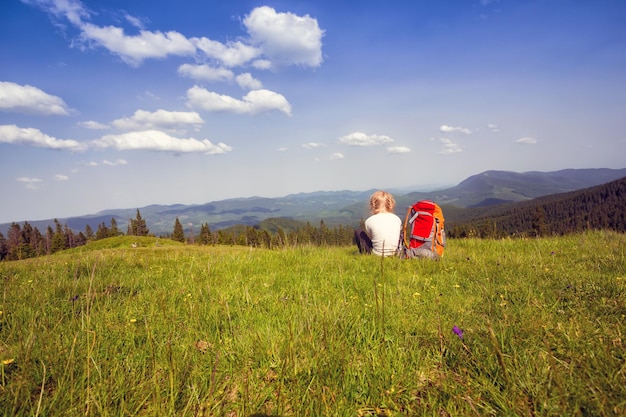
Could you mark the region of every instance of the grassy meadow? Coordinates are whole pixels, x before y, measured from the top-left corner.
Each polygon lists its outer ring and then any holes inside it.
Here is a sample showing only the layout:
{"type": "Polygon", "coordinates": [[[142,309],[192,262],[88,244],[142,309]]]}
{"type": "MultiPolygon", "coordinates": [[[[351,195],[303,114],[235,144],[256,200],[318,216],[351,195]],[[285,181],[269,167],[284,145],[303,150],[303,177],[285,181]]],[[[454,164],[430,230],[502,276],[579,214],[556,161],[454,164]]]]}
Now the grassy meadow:
{"type": "Polygon", "coordinates": [[[422,416],[626,416],[626,235],[599,231],[572,236],[522,240],[449,240],[445,256],[441,261],[386,259],[357,255],[355,248],[304,247],[270,250],[231,246],[191,246],[154,238],[121,237],[107,239],[50,256],[0,264],[0,415],[5,416],[422,416]]]}

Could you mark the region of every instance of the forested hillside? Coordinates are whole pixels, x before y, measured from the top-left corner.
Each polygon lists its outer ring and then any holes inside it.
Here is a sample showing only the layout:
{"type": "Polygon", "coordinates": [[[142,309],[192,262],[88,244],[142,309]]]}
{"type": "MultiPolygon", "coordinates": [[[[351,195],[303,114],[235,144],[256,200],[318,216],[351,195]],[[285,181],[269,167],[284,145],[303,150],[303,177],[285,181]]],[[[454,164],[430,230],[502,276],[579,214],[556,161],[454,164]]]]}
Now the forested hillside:
{"type": "Polygon", "coordinates": [[[572,192],[550,195],[526,202],[496,206],[479,210],[469,210],[465,213],[456,213],[460,219],[449,221],[448,233],[450,237],[478,236],[483,237],[497,237],[521,235],[559,235],[593,229],[608,229],[621,232],[626,232],[626,177],[606,184],[572,192]]]}

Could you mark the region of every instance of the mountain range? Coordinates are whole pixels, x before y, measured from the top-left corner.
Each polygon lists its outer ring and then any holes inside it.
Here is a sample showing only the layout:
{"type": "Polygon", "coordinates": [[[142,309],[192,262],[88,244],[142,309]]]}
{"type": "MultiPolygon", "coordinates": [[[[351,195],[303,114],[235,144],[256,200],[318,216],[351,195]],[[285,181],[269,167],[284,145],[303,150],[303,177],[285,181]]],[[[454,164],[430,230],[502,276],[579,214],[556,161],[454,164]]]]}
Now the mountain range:
{"type": "MultiPolygon", "coordinates": [[[[58,219],[60,223],[76,231],[83,231],[88,224],[95,231],[102,222],[109,226],[112,218],[116,219],[119,229],[125,232],[130,219],[134,219],[138,209],[152,234],[159,235],[172,233],[176,217],[182,223],[187,232],[198,233],[202,224],[207,223],[213,231],[239,224],[254,226],[265,220],[273,218],[286,218],[304,222],[319,223],[322,219],[327,226],[339,225],[357,225],[360,220],[368,216],[368,200],[373,190],[361,191],[343,190],[293,194],[276,198],[253,197],[222,200],[195,205],[153,205],[129,209],[109,209],[90,215],[58,219]]],[[[464,209],[475,208],[525,201],[548,195],[578,190],[606,183],[626,176],[626,169],[604,169],[569,169],[551,172],[534,172],[488,171],[469,177],[453,187],[425,192],[393,192],[397,202],[396,212],[402,217],[405,208],[422,199],[428,199],[444,205],[448,224],[461,216],[464,209]]],[[[54,219],[28,222],[43,232],[50,226],[54,227],[54,219]]],[[[5,235],[11,223],[0,224],[0,231],[5,235]]]]}

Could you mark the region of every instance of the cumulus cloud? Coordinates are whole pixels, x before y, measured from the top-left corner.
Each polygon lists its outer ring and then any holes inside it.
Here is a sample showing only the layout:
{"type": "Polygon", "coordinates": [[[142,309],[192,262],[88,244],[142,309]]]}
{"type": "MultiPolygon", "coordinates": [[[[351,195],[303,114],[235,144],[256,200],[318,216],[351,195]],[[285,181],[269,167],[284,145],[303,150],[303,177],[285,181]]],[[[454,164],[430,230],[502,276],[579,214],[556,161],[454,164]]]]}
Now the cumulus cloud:
{"type": "Polygon", "coordinates": [[[254,9],[243,21],[250,35],[251,43],[260,47],[267,59],[274,63],[281,65],[296,65],[312,67],[318,67],[323,61],[321,50],[324,32],[319,26],[317,20],[308,15],[300,16],[290,13],[277,13],[275,9],[267,6],[262,6],[254,9]]]}
{"type": "Polygon", "coordinates": [[[449,155],[451,154],[463,152],[463,149],[456,143],[449,139],[445,138],[440,138],[439,141],[443,146],[443,147],[439,152],[439,154],[444,155],[449,155]]]}
{"type": "Polygon", "coordinates": [[[69,179],[69,177],[65,175],[61,174],[58,174],[54,176],[54,179],[58,181],[68,181],[69,179]]]}
{"type": "Polygon", "coordinates": [[[254,90],[245,95],[241,100],[225,95],[221,95],[197,86],[195,86],[187,91],[187,105],[194,108],[212,112],[224,111],[245,114],[256,114],[274,110],[278,110],[290,116],[291,114],[291,106],[284,96],[275,92],[266,89],[254,90]]]}
{"type": "Polygon", "coordinates": [[[228,67],[232,67],[241,66],[254,59],[262,54],[262,50],[254,46],[248,45],[240,41],[230,42],[223,44],[217,41],[203,37],[190,39],[196,48],[209,58],[213,59],[228,67]]]}
{"type": "Polygon", "coordinates": [[[87,129],[96,130],[105,130],[111,128],[108,125],[100,123],[96,121],[86,121],[84,122],[79,122],[78,124],[79,126],[87,129]]]}
{"type": "Polygon", "coordinates": [[[79,151],[82,151],[86,149],[85,145],[75,140],[71,140],[57,139],[43,133],[39,130],[34,128],[21,128],[15,125],[0,125],[0,143],[19,144],[23,144],[52,149],[79,151]]]}
{"type": "Polygon", "coordinates": [[[371,146],[382,145],[388,143],[393,142],[393,139],[387,136],[383,135],[368,135],[362,132],[353,132],[345,136],[339,138],[340,143],[352,146],[371,146]]]}
{"type": "Polygon", "coordinates": [[[487,125],[490,130],[495,133],[500,131],[498,125],[494,124],[489,124],[487,125]]]}
{"type": "Polygon", "coordinates": [[[138,34],[127,34],[123,27],[111,26],[99,26],[89,22],[91,14],[85,5],[78,0],[21,0],[24,2],[38,7],[59,20],[65,18],[80,31],[78,38],[72,42],[82,48],[102,47],[118,57],[124,62],[132,66],[139,66],[147,59],[161,59],[170,56],[184,56],[215,61],[221,66],[230,67],[252,64],[256,69],[267,69],[284,65],[294,65],[306,67],[318,67],[322,62],[322,39],[324,32],[319,26],[317,20],[308,15],[300,16],[290,13],[281,13],[270,7],[264,6],[255,8],[243,20],[243,24],[249,36],[224,43],[203,37],[194,37],[188,38],[176,31],[163,32],[146,30],[141,19],[125,14],[125,19],[138,34]]]}
{"type": "Polygon", "coordinates": [[[131,66],[138,66],[147,58],[164,58],[170,55],[185,56],[194,56],[196,49],[192,42],[176,31],[170,31],[165,33],[158,31],[154,32],[143,30],[137,35],[130,36],[125,34],[122,28],[112,26],[102,27],[88,23],[84,23],[80,25],[82,31],[81,38],[87,44],[95,44],[103,47],[131,66]]]}
{"type": "Polygon", "coordinates": [[[177,138],[169,135],[161,131],[153,130],[147,130],[145,131],[133,132],[117,135],[106,135],[92,142],[94,146],[100,148],[111,148],[119,150],[143,150],[164,151],[178,153],[191,153],[222,154],[231,151],[231,147],[223,143],[213,144],[208,139],[200,140],[193,138],[177,138]]]}
{"type": "Polygon", "coordinates": [[[334,153],[329,156],[329,160],[340,160],[345,158],[344,154],[339,152],[335,153],[334,153]]]}
{"type": "Polygon", "coordinates": [[[388,147],[387,149],[387,153],[392,154],[401,154],[410,153],[411,151],[411,149],[407,147],[401,146],[396,146],[394,147],[388,147]]]}
{"type": "Polygon", "coordinates": [[[155,112],[151,112],[143,110],[137,110],[132,117],[118,119],[113,121],[112,125],[119,129],[126,130],[136,130],[165,129],[174,129],[187,126],[195,128],[198,128],[205,123],[197,112],[178,112],[159,109],[155,112]]]}
{"type": "Polygon", "coordinates": [[[50,115],[70,115],[70,110],[64,101],[60,98],[46,93],[40,89],[29,85],[21,85],[11,82],[0,82],[0,110],[35,114],[50,115]]]}
{"type": "Polygon", "coordinates": [[[262,89],[263,87],[262,83],[258,80],[253,77],[250,73],[244,73],[239,75],[235,78],[238,85],[243,88],[247,89],[254,90],[262,89]]]}
{"type": "Polygon", "coordinates": [[[193,79],[198,80],[215,82],[218,81],[229,81],[233,79],[234,75],[232,71],[222,67],[218,68],[210,66],[206,64],[199,65],[183,64],[178,69],[178,73],[183,76],[193,79]]]}
{"type": "Polygon", "coordinates": [[[466,134],[471,134],[472,132],[471,130],[466,128],[460,127],[454,127],[445,125],[441,125],[439,129],[441,133],[449,133],[458,132],[466,134]]]}
{"type": "Polygon", "coordinates": [[[514,142],[516,143],[524,145],[534,145],[538,143],[537,139],[530,137],[524,137],[519,139],[518,139],[514,142]]]}

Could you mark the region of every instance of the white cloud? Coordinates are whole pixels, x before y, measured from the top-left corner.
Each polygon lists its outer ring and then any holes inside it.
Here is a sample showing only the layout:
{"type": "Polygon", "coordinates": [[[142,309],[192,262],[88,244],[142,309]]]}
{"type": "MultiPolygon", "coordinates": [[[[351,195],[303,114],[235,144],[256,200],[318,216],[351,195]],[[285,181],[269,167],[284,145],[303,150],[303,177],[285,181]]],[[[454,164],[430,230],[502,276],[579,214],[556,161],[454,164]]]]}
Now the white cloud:
{"type": "Polygon", "coordinates": [[[342,153],[338,152],[330,155],[329,158],[331,160],[341,160],[345,158],[344,154],[342,153]]]}
{"type": "Polygon", "coordinates": [[[68,19],[73,25],[80,25],[83,18],[88,18],[90,13],[83,5],[80,1],[72,0],[21,0],[25,3],[35,5],[41,8],[45,11],[53,15],[57,18],[64,17],[68,19]]]}
{"type": "MultiPolygon", "coordinates": [[[[80,30],[79,40],[82,47],[101,46],[118,56],[125,62],[133,66],[139,66],[146,58],[164,58],[170,55],[185,56],[195,55],[196,49],[192,42],[179,33],[174,31],[163,33],[159,31],[154,32],[140,30],[138,35],[130,36],[125,34],[123,29],[115,26],[99,26],[86,22],[90,15],[86,7],[78,0],[21,0],[26,3],[35,5],[58,18],[64,17],[80,30]]],[[[142,28],[143,25],[139,19],[126,14],[125,18],[134,26],[142,28]]]]}
{"type": "Polygon", "coordinates": [[[38,178],[23,177],[19,177],[15,179],[19,182],[28,183],[38,183],[42,182],[42,180],[38,178]]]}
{"type": "Polygon", "coordinates": [[[63,149],[75,151],[82,151],[86,149],[86,146],[75,140],[67,140],[57,139],[43,133],[39,130],[34,128],[21,128],[15,125],[0,125],[0,143],[19,144],[23,144],[52,149],[63,149]]]}
{"type": "Polygon", "coordinates": [[[181,75],[192,79],[215,82],[222,81],[231,81],[235,76],[231,70],[224,68],[218,68],[207,65],[206,64],[200,65],[183,64],[178,69],[178,73],[181,75]]]}
{"type": "Polygon", "coordinates": [[[102,163],[103,165],[112,166],[121,166],[126,165],[129,163],[125,160],[123,159],[119,159],[115,161],[113,161],[103,160],[102,163]]]}
{"type": "Polygon", "coordinates": [[[259,60],[255,60],[252,64],[253,67],[260,70],[268,70],[272,68],[272,62],[266,59],[257,59],[259,60]]]}
{"type": "Polygon", "coordinates": [[[447,133],[459,132],[470,135],[473,132],[469,129],[461,127],[455,127],[444,125],[443,125],[439,127],[440,132],[447,133]]]}
{"type": "Polygon", "coordinates": [[[197,49],[203,52],[207,57],[218,61],[228,67],[234,67],[243,65],[261,55],[262,51],[258,48],[253,46],[247,45],[240,41],[233,42],[229,42],[225,45],[219,42],[204,37],[200,38],[192,38],[191,41],[197,49]]]}
{"type": "Polygon", "coordinates": [[[440,137],[439,142],[443,144],[443,149],[438,152],[442,155],[446,155],[463,152],[463,149],[456,143],[446,138],[441,138],[440,137]]]}
{"type": "Polygon", "coordinates": [[[393,142],[393,139],[387,136],[383,135],[368,135],[364,133],[360,132],[353,132],[345,136],[339,138],[340,143],[352,146],[371,146],[382,145],[388,143],[393,142]]]}
{"type": "Polygon", "coordinates": [[[187,103],[190,107],[200,109],[207,111],[224,111],[245,114],[256,114],[273,110],[278,110],[290,116],[291,114],[291,106],[284,96],[272,91],[263,89],[251,91],[240,100],[234,98],[226,95],[221,95],[196,86],[187,91],[187,103]]]}
{"type": "Polygon", "coordinates": [[[207,139],[202,140],[198,140],[194,138],[179,138],[173,137],[163,132],[154,130],[146,130],[148,131],[133,132],[117,135],[107,135],[97,140],[93,141],[93,145],[99,148],[113,148],[119,150],[146,150],[163,151],[179,153],[191,153],[222,154],[231,151],[231,147],[223,143],[213,144],[207,139]]]}
{"type": "Polygon", "coordinates": [[[250,73],[244,73],[239,75],[235,78],[238,85],[243,88],[247,89],[254,90],[262,89],[263,87],[262,83],[258,80],[253,77],[250,73]]]}
{"type": "Polygon", "coordinates": [[[141,19],[137,18],[126,13],[124,15],[125,18],[130,24],[139,29],[145,29],[144,23],[143,23],[141,19]]]}
{"type": "Polygon", "coordinates": [[[84,48],[95,47],[102,47],[132,66],[140,66],[145,59],[161,59],[170,56],[184,56],[210,59],[228,67],[242,66],[252,62],[256,69],[265,69],[285,65],[316,67],[322,63],[322,39],[324,32],[319,26],[317,20],[308,15],[300,16],[290,13],[277,13],[272,7],[264,6],[255,8],[242,20],[249,37],[223,43],[203,37],[188,38],[176,31],[163,32],[145,30],[141,19],[125,14],[125,19],[133,26],[139,29],[136,35],[126,34],[123,28],[114,26],[99,26],[88,22],[91,14],[79,0],[22,0],[23,2],[37,6],[58,19],[65,18],[80,31],[77,45],[84,48]]]}
{"type": "Polygon", "coordinates": [[[388,147],[387,149],[387,153],[392,154],[401,154],[410,153],[411,151],[411,149],[407,147],[401,146],[397,146],[395,147],[388,147]]]}
{"type": "Polygon", "coordinates": [[[81,127],[93,130],[105,130],[111,128],[107,125],[103,124],[96,121],[87,121],[83,122],[79,122],[78,125],[81,127]]]}
{"type": "Polygon", "coordinates": [[[518,139],[514,142],[516,143],[524,145],[534,145],[538,143],[537,139],[530,137],[524,137],[519,139],[518,139]]]}
{"type": "Polygon", "coordinates": [[[28,113],[47,115],[69,115],[70,111],[65,102],[61,98],[46,93],[40,89],[29,85],[21,85],[11,82],[0,82],[0,110],[28,113]]]}
{"type": "Polygon", "coordinates": [[[302,144],[302,147],[306,149],[314,149],[324,147],[328,146],[327,145],[317,142],[307,142],[309,143],[302,144]]]}
{"type": "Polygon", "coordinates": [[[87,44],[96,44],[102,46],[119,57],[126,63],[132,66],[139,66],[145,59],[154,58],[164,58],[170,55],[183,56],[194,56],[196,49],[192,42],[179,33],[174,31],[164,33],[159,31],[153,32],[141,30],[139,35],[131,36],[126,35],[123,29],[113,26],[101,27],[88,23],[81,25],[82,32],[81,38],[87,44]]]}
{"type": "Polygon", "coordinates": [[[262,6],[254,9],[243,21],[250,35],[250,41],[261,48],[265,57],[277,65],[296,65],[314,67],[320,66],[323,60],[321,51],[324,32],[318,25],[317,20],[308,15],[300,16],[290,13],[277,13],[272,7],[262,6]]]}
{"type": "Polygon", "coordinates": [[[137,110],[132,117],[113,120],[112,125],[119,129],[128,130],[142,130],[157,129],[161,128],[166,129],[174,129],[185,126],[199,128],[204,122],[198,113],[194,112],[174,112],[160,109],[154,112],[142,110],[137,110]]]}
{"type": "Polygon", "coordinates": [[[68,181],[69,179],[69,177],[65,175],[59,174],[58,174],[54,176],[54,179],[58,181],[68,181]]]}
{"type": "Polygon", "coordinates": [[[19,182],[25,183],[27,189],[36,190],[40,188],[43,182],[41,179],[37,178],[21,177],[19,177],[15,179],[19,182]]]}

